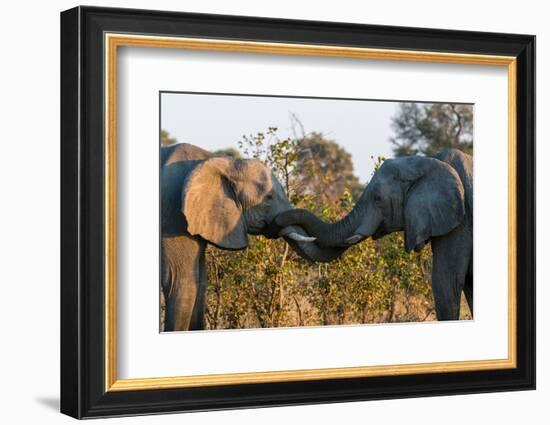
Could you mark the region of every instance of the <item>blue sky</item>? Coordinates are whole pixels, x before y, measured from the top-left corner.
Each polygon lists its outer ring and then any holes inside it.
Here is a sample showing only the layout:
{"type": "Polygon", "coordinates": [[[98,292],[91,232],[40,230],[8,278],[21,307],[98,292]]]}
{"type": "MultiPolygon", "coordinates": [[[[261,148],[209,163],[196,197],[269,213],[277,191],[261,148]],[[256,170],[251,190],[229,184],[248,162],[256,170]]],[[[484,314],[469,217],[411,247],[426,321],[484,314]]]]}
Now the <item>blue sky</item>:
{"type": "Polygon", "coordinates": [[[272,97],[236,96],[172,93],[162,93],[161,98],[161,127],[166,130],[180,142],[191,143],[208,150],[214,150],[230,147],[238,148],[237,143],[243,136],[265,131],[270,127],[277,127],[279,137],[284,138],[292,135],[292,127],[291,114],[295,114],[302,123],[306,133],[319,132],[343,146],[352,156],[355,173],[363,183],[370,178],[374,168],[374,162],[370,156],[392,157],[392,147],[389,140],[392,135],[391,125],[391,117],[395,114],[398,103],[381,101],[282,98],[272,97]]]}

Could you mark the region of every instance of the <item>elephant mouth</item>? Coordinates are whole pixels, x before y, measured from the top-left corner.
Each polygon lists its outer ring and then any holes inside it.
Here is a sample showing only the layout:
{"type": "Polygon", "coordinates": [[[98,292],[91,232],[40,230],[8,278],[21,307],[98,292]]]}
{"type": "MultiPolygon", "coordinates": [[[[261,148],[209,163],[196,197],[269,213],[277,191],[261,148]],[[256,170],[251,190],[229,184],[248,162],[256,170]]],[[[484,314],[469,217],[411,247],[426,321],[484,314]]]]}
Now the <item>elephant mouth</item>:
{"type": "Polygon", "coordinates": [[[376,229],[372,235],[372,239],[375,240],[379,239],[387,235],[387,234],[392,232],[392,230],[388,229],[388,227],[382,222],[376,229]]]}
{"type": "Polygon", "coordinates": [[[281,227],[276,224],[275,221],[276,220],[272,220],[266,224],[263,228],[261,232],[266,238],[271,239],[276,239],[280,237],[281,227]]]}
{"type": "Polygon", "coordinates": [[[355,233],[354,235],[347,239],[346,238],[346,243],[348,246],[357,244],[370,237],[374,240],[380,239],[387,234],[390,233],[384,225],[385,224],[381,224],[376,229],[374,233],[369,235],[359,232],[355,233]]]}
{"type": "Polygon", "coordinates": [[[382,223],[376,230],[372,236],[372,239],[375,240],[379,239],[388,234],[389,233],[385,225],[382,223]]]}
{"type": "Polygon", "coordinates": [[[393,225],[387,226],[386,224],[382,223],[376,230],[372,235],[372,239],[375,240],[379,239],[389,234],[396,232],[403,231],[404,227],[400,225],[393,225]]]}

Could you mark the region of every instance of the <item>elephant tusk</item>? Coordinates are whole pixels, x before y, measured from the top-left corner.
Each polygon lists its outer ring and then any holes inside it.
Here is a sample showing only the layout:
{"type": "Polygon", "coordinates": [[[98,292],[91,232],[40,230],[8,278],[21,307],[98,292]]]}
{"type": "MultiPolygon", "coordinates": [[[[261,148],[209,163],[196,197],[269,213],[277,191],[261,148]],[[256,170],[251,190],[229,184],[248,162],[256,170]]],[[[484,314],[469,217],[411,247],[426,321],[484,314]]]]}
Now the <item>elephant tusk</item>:
{"type": "Polygon", "coordinates": [[[347,244],[355,244],[361,241],[364,237],[363,235],[359,234],[354,234],[354,235],[346,239],[345,242],[347,244]]]}
{"type": "Polygon", "coordinates": [[[280,237],[282,237],[286,236],[291,233],[295,233],[291,226],[288,226],[284,228],[278,233],[279,238],[280,237]]]}
{"type": "Polygon", "coordinates": [[[301,242],[312,242],[316,240],[316,237],[311,237],[300,235],[300,234],[296,232],[292,232],[288,234],[287,233],[286,237],[293,240],[301,242]]]}

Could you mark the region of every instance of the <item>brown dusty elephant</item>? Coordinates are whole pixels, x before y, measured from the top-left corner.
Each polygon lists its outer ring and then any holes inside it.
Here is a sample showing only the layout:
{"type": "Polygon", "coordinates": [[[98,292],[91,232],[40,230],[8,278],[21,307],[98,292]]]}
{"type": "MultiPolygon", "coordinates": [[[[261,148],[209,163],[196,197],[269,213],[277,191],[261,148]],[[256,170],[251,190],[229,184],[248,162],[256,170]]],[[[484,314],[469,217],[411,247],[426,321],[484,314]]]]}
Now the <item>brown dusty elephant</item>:
{"type": "Polygon", "coordinates": [[[292,225],[300,225],[309,235],[317,238],[316,245],[331,249],[348,247],[372,236],[374,240],[395,231],[404,231],[406,251],[422,249],[427,242],[431,243],[433,257],[432,286],[438,320],[455,320],[459,318],[461,294],[463,290],[473,315],[473,161],[471,156],[456,150],[448,150],[429,157],[421,156],[410,156],[386,160],[373,176],[351,212],[336,223],[326,223],[307,210],[297,209],[287,211],[276,217],[275,223],[282,228],[292,225]]]}
{"type": "Polygon", "coordinates": [[[329,261],[339,256],[345,250],[341,248],[319,248],[299,227],[289,226],[282,228],[273,225],[273,217],[292,208],[281,185],[268,168],[259,161],[216,156],[196,146],[184,143],[162,148],[161,155],[161,281],[165,302],[165,331],[190,330],[204,329],[205,294],[207,283],[205,256],[206,243],[210,243],[222,249],[239,250],[248,247],[248,234],[261,235],[271,238],[282,236],[301,256],[312,261],[329,261]]]}

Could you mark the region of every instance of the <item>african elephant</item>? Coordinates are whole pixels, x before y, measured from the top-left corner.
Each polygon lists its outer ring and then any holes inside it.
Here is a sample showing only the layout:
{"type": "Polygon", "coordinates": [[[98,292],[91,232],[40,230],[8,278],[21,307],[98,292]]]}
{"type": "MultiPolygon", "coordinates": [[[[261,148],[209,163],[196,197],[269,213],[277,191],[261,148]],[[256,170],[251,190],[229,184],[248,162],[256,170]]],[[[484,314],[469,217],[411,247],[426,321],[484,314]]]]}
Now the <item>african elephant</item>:
{"type": "Polygon", "coordinates": [[[281,214],[274,220],[278,226],[300,225],[309,235],[317,238],[316,244],[325,248],[348,247],[371,236],[375,239],[396,231],[404,231],[406,251],[421,250],[427,242],[431,243],[433,255],[432,286],[438,320],[455,320],[459,318],[461,294],[463,290],[473,315],[473,161],[471,156],[456,150],[448,150],[429,157],[419,156],[400,157],[386,160],[375,173],[350,213],[336,223],[326,223],[307,210],[295,209],[281,214]]]}
{"type": "Polygon", "coordinates": [[[165,302],[165,331],[204,329],[205,296],[207,281],[205,259],[205,249],[207,242],[227,250],[238,250],[246,248],[249,234],[262,234],[270,238],[282,236],[301,256],[312,261],[329,261],[341,254],[342,249],[319,248],[300,228],[289,226],[282,229],[272,224],[275,216],[292,208],[281,185],[268,168],[259,161],[216,156],[196,146],[182,143],[161,149],[161,281],[165,302]]]}

